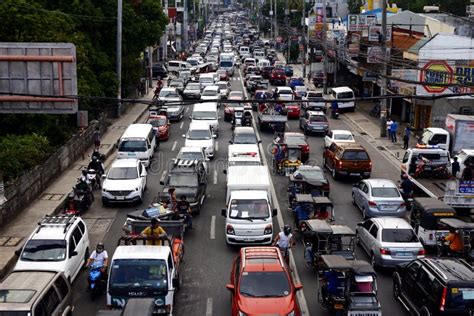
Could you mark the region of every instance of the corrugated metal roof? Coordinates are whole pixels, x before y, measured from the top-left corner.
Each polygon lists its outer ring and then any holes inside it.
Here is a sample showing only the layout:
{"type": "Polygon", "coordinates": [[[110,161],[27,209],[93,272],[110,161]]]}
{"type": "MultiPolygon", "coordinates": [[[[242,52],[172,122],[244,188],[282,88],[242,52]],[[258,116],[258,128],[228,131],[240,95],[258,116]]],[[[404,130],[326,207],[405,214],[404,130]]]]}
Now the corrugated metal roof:
{"type": "Polygon", "coordinates": [[[420,38],[421,37],[415,37],[408,34],[399,33],[395,33],[393,36],[393,41],[389,41],[388,44],[394,49],[404,51],[408,50],[413,46],[419,42],[420,38]]]}
{"type": "Polygon", "coordinates": [[[413,45],[408,49],[408,52],[414,54],[418,54],[419,50],[428,42],[431,40],[428,38],[421,38],[413,45]]]}

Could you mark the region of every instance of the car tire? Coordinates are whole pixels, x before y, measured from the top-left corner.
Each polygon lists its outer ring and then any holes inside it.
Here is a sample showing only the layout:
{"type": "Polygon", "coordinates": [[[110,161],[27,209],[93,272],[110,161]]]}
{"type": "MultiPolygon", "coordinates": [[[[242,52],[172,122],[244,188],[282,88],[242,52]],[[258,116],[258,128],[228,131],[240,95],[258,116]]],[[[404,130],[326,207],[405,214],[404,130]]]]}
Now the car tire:
{"type": "Polygon", "coordinates": [[[352,204],[357,207],[357,205],[355,199],[355,195],[356,194],[352,193],[352,204]]]}
{"type": "Polygon", "coordinates": [[[360,238],[358,232],[356,231],[355,239],[356,245],[360,247],[361,245],[360,238]]]}
{"type": "Polygon", "coordinates": [[[368,215],[367,217],[365,206],[361,211],[362,211],[362,215],[363,219],[364,220],[368,219],[368,215]]]}
{"type": "Polygon", "coordinates": [[[422,316],[431,316],[431,314],[427,307],[425,306],[423,306],[420,310],[420,311],[419,315],[422,316]]]}
{"type": "Polygon", "coordinates": [[[304,135],[308,135],[309,134],[307,128],[304,128],[303,131],[304,135]]]}
{"type": "Polygon", "coordinates": [[[109,203],[107,199],[102,198],[102,204],[104,207],[108,207],[109,205],[109,203]]]}
{"type": "Polygon", "coordinates": [[[375,271],[378,267],[375,257],[374,253],[371,253],[370,258],[370,263],[372,266],[375,271]]]}

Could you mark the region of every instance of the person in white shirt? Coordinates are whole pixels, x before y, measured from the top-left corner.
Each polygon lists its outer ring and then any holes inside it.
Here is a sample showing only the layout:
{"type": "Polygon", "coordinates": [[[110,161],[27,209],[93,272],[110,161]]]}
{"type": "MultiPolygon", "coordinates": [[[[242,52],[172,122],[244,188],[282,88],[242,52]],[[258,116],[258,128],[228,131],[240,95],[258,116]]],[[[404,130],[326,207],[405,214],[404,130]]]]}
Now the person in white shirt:
{"type": "Polygon", "coordinates": [[[96,250],[93,251],[89,258],[86,266],[89,267],[92,265],[95,265],[102,266],[101,271],[104,275],[107,270],[108,262],[108,254],[102,242],[99,242],[96,247],[96,250]]]}
{"type": "Polygon", "coordinates": [[[288,263],[289,260],[289,255],[288,250],[295,245],[295,243],[293,239],[293,235],[291,233],[291,226],[287,225],[286,224],[283,228],[283,230],[276,237],[274,241],[273,245],[278,247],[280,250],[284,258],[288,263]]]}
{"type": "Polygon", "coordinates": [[[393,122],[391,119],[392,118],[388,118],[386,122],[387,136],[390,141],[391,139],[391,126],[393,122]]]}

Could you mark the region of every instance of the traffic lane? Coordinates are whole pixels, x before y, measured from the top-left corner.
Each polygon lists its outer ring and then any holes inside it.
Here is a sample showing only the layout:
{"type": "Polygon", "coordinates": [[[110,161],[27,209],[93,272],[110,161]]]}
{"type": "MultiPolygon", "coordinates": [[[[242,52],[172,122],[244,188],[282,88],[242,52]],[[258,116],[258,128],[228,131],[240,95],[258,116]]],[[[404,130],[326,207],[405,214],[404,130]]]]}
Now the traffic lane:
{"type": "MultiPolygon", "coordinates": [[[[334,181],[328,172],[325,171],[330,183],[331,191],[330,197],[334,204],[336,212],[336,222],[345,224],[355,230],[356,223],[362,220],[361,214],[359,210],[352,206],[351,198],[352,184],[358,181],[357,179],[345,179],[342,181],[334,181]]],[[[294,251],[296,264],[303,284],[305,289],[305,295],[311,312],[318,312],[323,313],[318,302],[317,304],[317,295],[318,285],[316,280],[318,275],[305,266],[303,249],[301,240],[299,238],[298,245],[294,251]]],[[[373,167],[372,178],[383,178],[396,179],[398,173],[395,167],[390,165],[377,149],[356,134],[356,140],[366,148],[373,162],[373,167]]],[[[403,314],[401,305],[392,298],[393,296],[391,292],[392,287],[391,270],[378,272],[379,297],[384,312],[398,310],[403,314]]],[[[277,193],[284,217],[285,223],[293,224],[293,215],[288,211],[287,194],[288,178],[274,174],[272,175],[277,193]]],[[[308,142],[311,148],[309,164],[322,166],[322,156],[324,148],[324,136],[308,136],[308,142]]],[[[260,133],[264,145],[267,157],[271,162],[271,143],[273,139],[273,133],[260,133]]],[[[341,120],[330,120],[330,128],[335,129],[352,129],[341,120]]],[[[287,131],[299,131],[299,120],[288,120],[287,131]]],[[[356,253],[359,259],[368,260],[367,255],[357,246],[356,253]]]]}
{"type": "MultiPolygon", "coordinates": [[[[176,155],[180,148],[177,144],[184,143],[182,135],[187,129],[188,121],[186,118],[179,122],[171,124],[171,128],[170,139],[160,143],[159,147],[155,153],[150,166],[147,170],[148,174],[147,179],[147,191],[145,191],[144,199],[142,205],[128,205],[126,204],[107,207],[103,207],[101,203],[99,190],[95,192],[95,202],[89,211],[83,216],[88,226],[89,230],[91,230],[90,222],[102,220],[106,219],[110,221],[106,227],[100,226],[95,229],[92,225],[92,231],[89,235],[90,241],[91,253],[95,248],[96,242],[103,241],[109,256],[110,261],[117,245],[117,241],[122,234],[122,227],[128,213],[135,210],[144,208],[152,202],[161,188],[159,183],[162,173],[166,166],[176,155]]],[[[75,309],[74,314],[77,315],[95,314],[95,311],[106,308],[106,299],[105,294],[92,303],[87,292],[87,280],[88,272],[83,270],[73,284],[73,293],[75,309]]]]}

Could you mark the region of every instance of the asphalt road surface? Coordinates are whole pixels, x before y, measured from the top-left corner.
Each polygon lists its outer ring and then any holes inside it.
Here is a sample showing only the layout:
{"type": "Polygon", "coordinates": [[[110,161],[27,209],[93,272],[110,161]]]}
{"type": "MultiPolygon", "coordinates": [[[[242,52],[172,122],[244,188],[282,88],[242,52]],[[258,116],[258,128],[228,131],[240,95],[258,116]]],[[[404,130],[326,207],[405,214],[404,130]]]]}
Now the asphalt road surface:
{"type": "MultiPolygon", "coordinates": [[[[207,196],[201,214],[195,217],[193,223],[194,229],[186,232],[185,239],[185,249],[182,287],[175,302],[175,315],[230,315],[230,296],[225,286],[229,281],[232,262],[238,252],[238,248],[227,246],[225,242],[224,229],[225,221],[220,211],[225,205],[226,178],[223,172],[230,137],[232,132],[230,123],[223,121],[223,107],[221,107],[221,117],[218,142],[215,158],[209,165],[207,196]]],[[[99,241],[103,239],[111,259],[117,242],[121,234],[121,228],[128,212],[144,207],[150,203],[161,188],[159,181],[167,162],[176,156],[179,150],[185,144],[182,136],[187,130],[189,123],[188,117],[192,110],[190,106],[183,121],[172,124],[170,140],[161,143],[148,172],[148,190],[145,195],[144,202],[141,206],[132,206],[102,207],[98,197],[92,208],[84,216],[90,230],[91,248],[99,241]]],[[[330,183],[330,197],[335,206],[336,223],[345,224],[355,230],[356,223],[362,220],[361,213],[351,203],[352,180],[334,181],[328,172],[330,183]]],[[[304,287],[303,293],[310,315],[328,315],[317,302],[318,281],[316,273],[305,265],[302,242],[298,239],[297,245],[293,252],[297,272],[304,287]]],[[[92,303],[86,290],[86,271],[82,272],[73,284],[75,315],[94,315],[98,309],[107,309],[105,294],[92,303]]],[[[395,315],[405,315],[404,308],[393,299],[392,290],[391,270],[378,271],[378,295],[384,314],[395,315]]],[[[372,178],[398,179],[399,171],[371,144],[355,133],[357,141],[366,148],[373,162],[372,178]]],[[[272,178],[284,223],[293,224],[293,219],[287,208],[287,194],[288,178],[272,174],[272,178]]],[[[322,136],[307,136],[311,148],[309,164],[321,165],[324,142],[322,136]]],[[[270,145],[273,139],[273,134],[259,132],[267,161],[271,162],[270,145]]],[[[335,120],[329,119],[331,129],[351,129],[343,119],[335,120]]],[[[231,80],[232,90],[243,90],[240,71],[231,80]]],[[[299,131],[298,120],[289,120],[286,131],[299,131]]],[[[367,255],[358,247],[356,253],[359,259],[368,260],[367,255]]],[[[275,234],[280,226],[274,217],[275,234]]]]}

